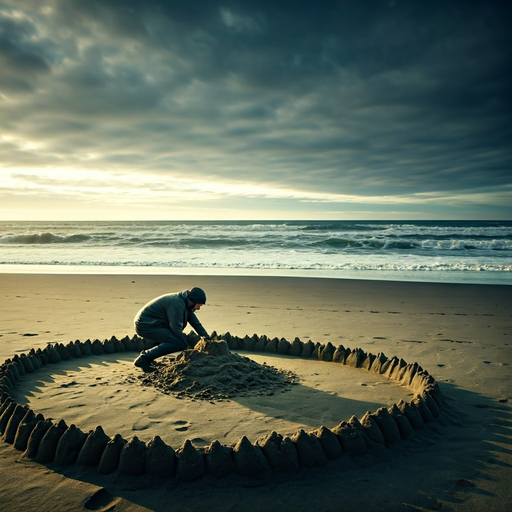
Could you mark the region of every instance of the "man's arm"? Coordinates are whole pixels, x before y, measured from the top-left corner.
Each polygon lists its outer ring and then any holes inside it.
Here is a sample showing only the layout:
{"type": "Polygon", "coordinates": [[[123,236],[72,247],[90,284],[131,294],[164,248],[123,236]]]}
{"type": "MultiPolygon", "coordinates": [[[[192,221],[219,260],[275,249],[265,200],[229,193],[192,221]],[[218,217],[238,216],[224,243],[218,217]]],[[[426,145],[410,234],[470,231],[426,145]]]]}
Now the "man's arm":
{"type": "Polygon", "coordinates": [[[189,316],[189,322],[192,327],[196,332],[199,335],[203,337],[209,338],[209,335],[202,325],[201,323],[195,314],[195,313],[191,312],[189,316]]]}

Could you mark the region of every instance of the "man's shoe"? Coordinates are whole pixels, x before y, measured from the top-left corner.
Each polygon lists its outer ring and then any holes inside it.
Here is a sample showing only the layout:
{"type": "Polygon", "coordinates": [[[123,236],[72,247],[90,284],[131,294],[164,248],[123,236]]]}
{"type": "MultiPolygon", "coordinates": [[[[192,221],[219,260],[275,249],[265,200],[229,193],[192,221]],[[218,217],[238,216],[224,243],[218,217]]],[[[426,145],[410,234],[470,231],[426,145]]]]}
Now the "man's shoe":
{"type": "Polygon", "coordinates": [[[143,354],[141,354],[134,362],[133,364],[137,367],[142,369],[146,373],[154,371],[155,369],[152,365],[152,360],[143,354]]]}

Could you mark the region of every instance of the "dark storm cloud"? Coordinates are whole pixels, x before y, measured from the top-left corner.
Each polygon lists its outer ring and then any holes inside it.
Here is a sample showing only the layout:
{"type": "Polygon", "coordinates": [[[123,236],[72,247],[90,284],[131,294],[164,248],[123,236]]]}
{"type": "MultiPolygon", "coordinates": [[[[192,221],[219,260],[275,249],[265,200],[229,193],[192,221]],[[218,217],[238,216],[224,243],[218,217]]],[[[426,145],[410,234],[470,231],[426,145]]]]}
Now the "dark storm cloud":
{"type": "MultiPolygon", "coordinates": [[[[22,102],[4,102],[3,116],[12,136],[43,142],[46,149],[39,154],[43,166],[65,156],[68,162],[84,162],[84,153],[97,153],[96,165],[115,163],[129,169],[167,173],[178,167],[180,157],[190,175],[207,173],[228,179],[247,180],[320,192],[372,195],[442,192],[504,186],[511,183],[511,77],[510,62],[512,7],[508,1],[368,2],[224,1],[73,0],[0,2],[0,55],[6,66],[0,73],[0,92],[9,97],[25,91],[22,102]]],[[[20,154],[3,149],[4,162],[13,164],[20,154]]]]}
{"type": "Polygon", "coordinates": [[[3,17],[0,17],[0,89],[11,91],[28,91],[32,90],[31,81],[36,75],[48,73],[50,68],[44,49],[33,43],[31,39],[36,30],[33,24],[3,17]]]}

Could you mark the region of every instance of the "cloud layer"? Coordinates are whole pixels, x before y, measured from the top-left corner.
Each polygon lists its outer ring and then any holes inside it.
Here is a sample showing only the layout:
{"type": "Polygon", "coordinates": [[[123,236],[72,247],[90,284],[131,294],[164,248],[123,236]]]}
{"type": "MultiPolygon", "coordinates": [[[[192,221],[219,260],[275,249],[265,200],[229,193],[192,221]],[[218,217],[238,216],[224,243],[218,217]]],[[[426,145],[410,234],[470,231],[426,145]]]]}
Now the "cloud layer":
{"type": "Polygon", "coordinates": [[[292,211],[311,216],[349,210],[403,215],[511,218],[512,189],[510,63],[512,4],[496,1],[392,2],[193,1],[115,0],[0,0],[0,169],[5,178],[0,186],[3,208],[30,207],[22,200],[32,193],[41,209],[47,200],[84,205],[107,202],[121,206],[129,202],[160,218],[171,204],[193,206],[204,211],[227,208],[230,215],[243,208],[259,213],[292,211]]]}

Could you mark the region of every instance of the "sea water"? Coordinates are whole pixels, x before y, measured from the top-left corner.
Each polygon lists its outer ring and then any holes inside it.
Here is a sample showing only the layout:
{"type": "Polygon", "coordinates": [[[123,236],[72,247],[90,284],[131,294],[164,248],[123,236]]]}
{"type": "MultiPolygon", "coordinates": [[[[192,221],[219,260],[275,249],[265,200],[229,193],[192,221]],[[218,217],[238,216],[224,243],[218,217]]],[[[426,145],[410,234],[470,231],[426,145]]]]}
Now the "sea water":
{"type": "Polygon", "coordinates": [[[0,222],[0,272],[117,273],[289,276],[463,283],[512,284],[512,221],[208,221],[24,222],[0,222]]]}

